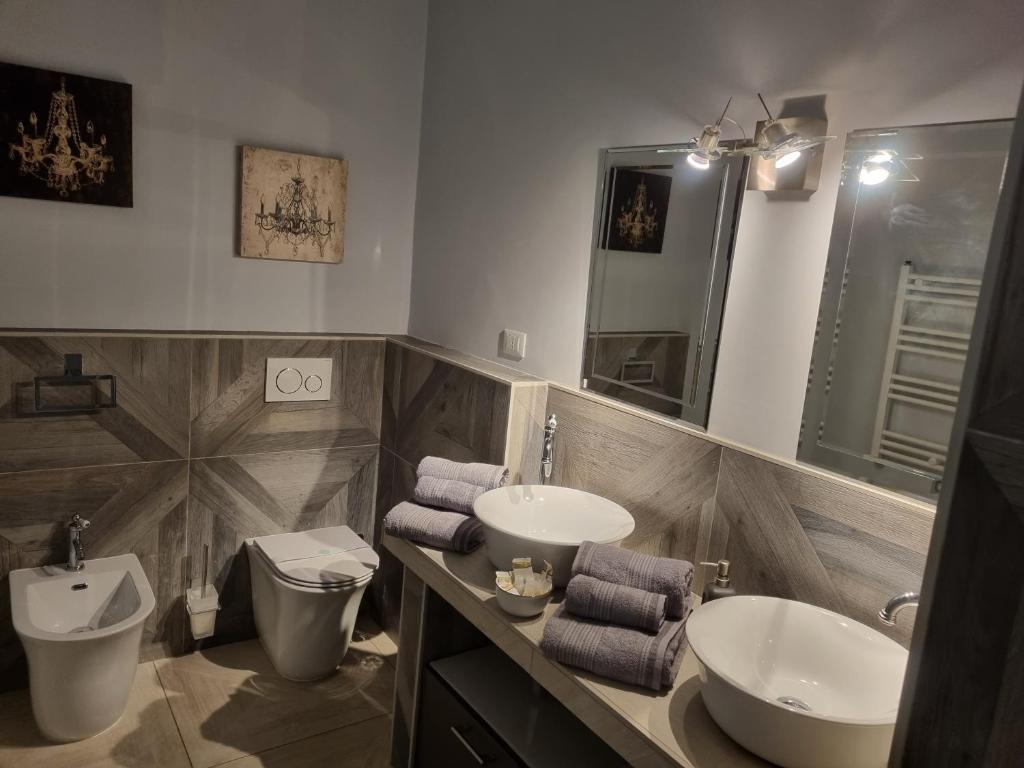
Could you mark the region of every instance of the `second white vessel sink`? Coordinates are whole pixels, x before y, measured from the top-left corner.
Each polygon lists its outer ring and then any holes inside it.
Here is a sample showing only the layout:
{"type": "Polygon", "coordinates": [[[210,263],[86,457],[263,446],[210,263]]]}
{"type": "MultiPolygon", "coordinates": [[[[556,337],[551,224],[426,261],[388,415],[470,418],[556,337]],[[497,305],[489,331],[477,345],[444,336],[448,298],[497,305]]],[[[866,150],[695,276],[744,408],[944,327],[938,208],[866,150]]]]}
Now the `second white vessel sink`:
{"type": "Polygon", "coordinates": [[[739,596],[717,599],[696,609],[687,622],[688,641],[699,662],[702,697],[712,717],[729,736],[754,753],[786,768],[882,768],[887,765],[908,654],[903,647],[876,631],[845,616],[804,603],[764,596],[739,596]]]}
{"type": "Polygon", "coordinates": [[[572,563],[583,540],[617,545],[634,530],[634,519],[624,508],[605,498],[579,490],[557,486],[521,485],[497,488],[481,495],[474,504],[475,514],[484,526],[485,542],[490,560],[497,568],[508,569],[514,557],[532,557],[537,568],[546,560],[552,564],[554,571],[554,586],[563,588],[569,581],[572,563]]]}

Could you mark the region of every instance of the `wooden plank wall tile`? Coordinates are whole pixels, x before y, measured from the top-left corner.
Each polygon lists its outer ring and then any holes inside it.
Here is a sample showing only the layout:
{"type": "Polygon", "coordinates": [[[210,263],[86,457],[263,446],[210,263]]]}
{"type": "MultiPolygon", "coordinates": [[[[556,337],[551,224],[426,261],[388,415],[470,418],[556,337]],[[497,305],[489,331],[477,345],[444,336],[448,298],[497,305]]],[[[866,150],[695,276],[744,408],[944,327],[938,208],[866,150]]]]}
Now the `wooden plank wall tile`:
{"type": "Polygon", "coordinates": [[[189,340],[175,338],[105,337],[0,337],[0,472],[188,458],[188,434],[189,340]],[[83,370],[87,373],[111,373],[117,377],[118,407],[79,415],[34,415],[32,382],[35,376],[63,374],[65,353],[80,353],[83,357],[83,370]]]}
{"type": "Polygon", "coordinates": [[[424,456],[433,455],[460,461],[504,462],[506,432],[510,403],[510,386],[468,369],[459,367],[389,341],[387,346],[382,444],[410,464],[416,465],[424,456]]]}
{"type": "MultiPolygon", "coordinates": [[[[919,588],[934,516],[916,505],[793,466],[786,466],[717,444],[581,395],[550,387],[547,411],[556,413],[560,423],[556,437],[554,482],[601,494],[623,505],[635,516],[636,529],[623,545],[637,550],[698,561],[728,557],[732,562],[733,583],[741,593],[772,595],[805,601],[849,615],[908,644],[913,618],[905,613],[893,630],[883,627],[874,616],[892,594],[919,588]]],[[[705,574],[699,570],[694,589],[701,589],[705,574]]]]}
{"type": "MultiPolygon", "coordinates": [[[[388,341],[385,355],[381,437],[381,470],[377,495],[377,527],[379,544],[380,521],[394,504],[412,498],[416,466],[424,456],[433,455],[458,461],[496,463],[516,463],[506,457],[512,387],[473,370],[442,361],[425,353],[388,341]]],[[[383,562],[372,589],[378,619],[382,627],[393,632],[397,630],[401,602],[402,566],[389,552],[377,547],[383,562]]],[[[537,450],[524,433],[514,440],[513,451],[521,458],[537,450]]],[[[529,396],[519,409],[521,420],[528,421],[527,405],[536,410],[538,398],[529,396]]],[[[543,384],[529,386],[536,391],[547,389],[543,384]]]]}
{"type": "Polygon", "coordinates": [[[191,454],[194,458],[375,444],[379,443],[384,342],[368,340],[294,339],[231,339],[196,339],[193,350],[191,405],[191,454]],[[327,401],[284,403],[264,403],[265,362],[268,357],[333,357],[331,400],[327,401]]]}
{"type": "Polygon", "coordinates": [[[559,427],[556,436],[553,482],[606,496],[629,510],[636,520],[636,529],[623,545],[639,551],[697,562],[705,556],[698,548],[701,520],[708,517],[705,510],[714,496],[721,450],[716,444],[581,396],[553,388],[549,391],[547,411],[557,415],[559,427]]]}

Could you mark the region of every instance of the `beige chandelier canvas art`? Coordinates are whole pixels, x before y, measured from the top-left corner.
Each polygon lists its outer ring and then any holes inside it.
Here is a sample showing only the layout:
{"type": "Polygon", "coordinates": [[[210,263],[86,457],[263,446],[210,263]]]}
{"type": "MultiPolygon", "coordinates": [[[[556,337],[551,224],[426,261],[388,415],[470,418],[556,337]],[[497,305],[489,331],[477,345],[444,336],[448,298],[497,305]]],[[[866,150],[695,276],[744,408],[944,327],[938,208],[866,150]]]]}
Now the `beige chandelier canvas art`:
{"type": "Polygon", "coordinates": [[[254,147],[244,146],[241,155],[240,257],[340,264],[343,258],[347,181],[347,163],[343,159],[299,154],[254,147]]]}

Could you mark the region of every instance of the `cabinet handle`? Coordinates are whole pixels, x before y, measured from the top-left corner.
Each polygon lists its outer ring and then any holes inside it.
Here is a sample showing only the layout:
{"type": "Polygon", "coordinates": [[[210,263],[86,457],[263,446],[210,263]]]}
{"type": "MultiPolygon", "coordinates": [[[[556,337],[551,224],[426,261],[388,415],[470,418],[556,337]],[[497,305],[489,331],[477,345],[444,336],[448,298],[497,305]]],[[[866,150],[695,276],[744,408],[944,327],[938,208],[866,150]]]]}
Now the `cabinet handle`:
{"type": "Polygon", "coordinates": [[[469,743],[464,736],[456,726],[453,725],[449,728],[451,732],[470,755],[480,766],[484,766],[490,760],[485,760],[469,743]]]}

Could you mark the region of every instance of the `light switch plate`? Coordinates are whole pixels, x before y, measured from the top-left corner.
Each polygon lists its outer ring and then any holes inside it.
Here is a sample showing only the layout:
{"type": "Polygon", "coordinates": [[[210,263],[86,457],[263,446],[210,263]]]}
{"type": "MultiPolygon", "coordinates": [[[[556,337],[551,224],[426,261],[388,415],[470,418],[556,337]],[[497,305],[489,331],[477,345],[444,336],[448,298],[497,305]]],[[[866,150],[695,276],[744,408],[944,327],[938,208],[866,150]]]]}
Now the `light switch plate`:
{"type": "Polygon", "coordinates": [[[323,401],[330,400],[333,358],[267,358],[265,386],[265,402],[310,401],[323,401]]]}
{"type": "Polygon", "coordinates": [[[505,329],[500,333],[499,350],[499,355],[504,358],[519,361],[525,357],[525,351],[527,336],[525,332],[509,329],[505,329]]]}

